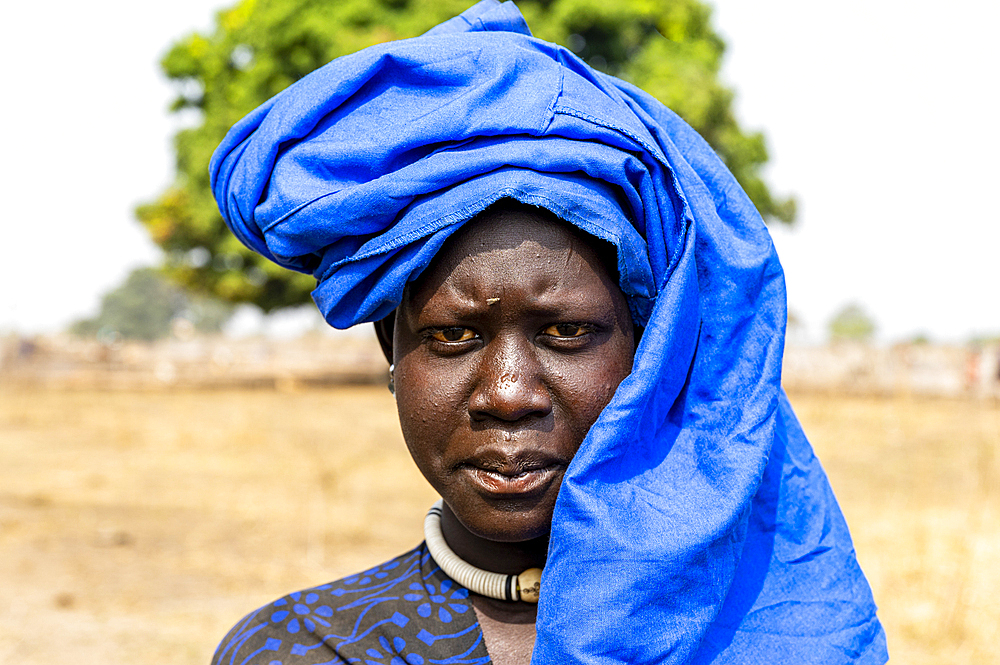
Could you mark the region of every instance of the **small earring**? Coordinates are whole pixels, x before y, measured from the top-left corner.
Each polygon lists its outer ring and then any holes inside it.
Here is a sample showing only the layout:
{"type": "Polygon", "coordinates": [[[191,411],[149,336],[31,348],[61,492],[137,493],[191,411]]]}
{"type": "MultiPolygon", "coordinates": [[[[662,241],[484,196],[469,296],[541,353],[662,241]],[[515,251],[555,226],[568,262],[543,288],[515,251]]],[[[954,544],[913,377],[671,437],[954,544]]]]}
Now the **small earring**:
{"type": "Polygon", "coordinates": [[[390,364],[389,369],[388,389],[391,394],[395,395],[394,376],[394,364],[390,364]]]}

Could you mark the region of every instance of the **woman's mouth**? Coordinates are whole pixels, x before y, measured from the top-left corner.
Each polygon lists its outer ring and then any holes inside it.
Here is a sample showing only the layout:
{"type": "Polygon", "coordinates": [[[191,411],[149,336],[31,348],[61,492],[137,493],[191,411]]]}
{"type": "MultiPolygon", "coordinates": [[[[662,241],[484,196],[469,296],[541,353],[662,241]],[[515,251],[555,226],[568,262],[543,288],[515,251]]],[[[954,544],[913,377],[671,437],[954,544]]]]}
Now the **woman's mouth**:
{"type": "Polygon", "coordinates": [[[563,465],[552,462],[529,464],[506,464],[501,468],[487,468],[473,464],[462,465],[462,470],[483,493],[495,496],[529,495],[542,491],[552,482],[563,469],[563,465]]]}

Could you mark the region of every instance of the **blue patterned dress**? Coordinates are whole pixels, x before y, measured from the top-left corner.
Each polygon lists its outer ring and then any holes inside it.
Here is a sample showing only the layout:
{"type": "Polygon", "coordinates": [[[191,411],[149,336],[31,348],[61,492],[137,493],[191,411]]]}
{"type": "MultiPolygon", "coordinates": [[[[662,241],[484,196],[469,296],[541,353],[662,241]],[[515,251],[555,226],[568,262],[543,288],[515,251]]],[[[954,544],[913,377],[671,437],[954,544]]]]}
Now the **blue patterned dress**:
{"type": "Polygon", "coordinates": [[[467,590],[441,571],[422,544],[416,548],[379,566],[328,584],[290,594],[251,613],[237,624],[221,642],[213,659],[213,665],[316,665],[354,663],[369,665],[482,665],[490,663],[480,627],[467,590]]]}

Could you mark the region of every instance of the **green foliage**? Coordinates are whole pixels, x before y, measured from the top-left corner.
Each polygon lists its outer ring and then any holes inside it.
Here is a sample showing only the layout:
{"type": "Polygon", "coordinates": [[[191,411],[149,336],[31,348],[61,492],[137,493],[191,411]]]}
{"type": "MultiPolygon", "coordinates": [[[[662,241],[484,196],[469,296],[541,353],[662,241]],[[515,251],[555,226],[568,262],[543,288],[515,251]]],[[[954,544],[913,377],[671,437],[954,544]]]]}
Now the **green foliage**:
{"type": "MultiPolygon", "coordinates": [[[[967,345],[974,347],[981,347],[992,346],[1000,344],[1000,333],[978,333],[980,334],[975,334],[968,339],[967,345]]],[[[998,373],[1000,373],[1000,368],[998,368],[998,373]]],[[[998,379],[1000,379],[1000,374],[998,374],[998,379]]]]}
{"type": "MultiPolygon", "coordinates": [[[[192,34],[174,44],[161,63],[165,74],[177,84],[178,96],[171,109],[196,114],[198,122],[175,136],[177,180],[158,200],[139,207],[136,214],[168,256],[167,271],[178,282],[233,302],[253,302],[266,311],[304,303],[315,284],[313,278],[281,269],[244,248],[225,228],[210,191],[207,167],[211,155],[230,127],[253,109],[295,81],[334,58],[381,42],[415,36],[466,9],[474,0],[245,0],[219,13],[213,35],[192,34]]],[[[794,221],[795,200],[774,198],[759,173],[768,156],[762,134],[743,132],[732,113],[733,93],[718,80],[724,44],[711,28],[709,7],[697,0],[519,0],[519,6],[537,37],[569,46],[594,67],[625,79],[652,93],[699,131],[726,162],[766,220],[794,221]]]]}
{"type": "Polygon", "coordinates": [[[168,336],[176,319],[185,319],[191,322],[197,330],[204,332],[219,332],[232,313],[233,305],[212,298],[190,295],[162,276],[159,271],[149,267],[132,270],[123,284],[103,296],[99,314],[95,318],[78,321],[71,326],[70,331],[81,336],[98,336],[104,338],[124,338],[150,341],[168,336]]]}
{"type": "Polygon", "coordinates": [[[829,324],[829,333],[832,341],[868,341],[873,337],[876,330],[876,325],[872,317],[859,304],[853,303],[841,309],[831,320],[829,324]]]}

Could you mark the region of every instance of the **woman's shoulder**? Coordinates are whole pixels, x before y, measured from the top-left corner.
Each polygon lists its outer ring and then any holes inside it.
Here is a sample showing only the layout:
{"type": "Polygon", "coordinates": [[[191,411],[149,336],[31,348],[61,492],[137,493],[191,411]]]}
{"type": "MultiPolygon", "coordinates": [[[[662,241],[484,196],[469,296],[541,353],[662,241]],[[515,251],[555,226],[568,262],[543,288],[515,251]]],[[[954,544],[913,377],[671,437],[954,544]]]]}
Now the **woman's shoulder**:
{"type": "Polygon", "coordinates": [[[478,621],[468,597],[470,592],[443,574],[422,544],[409,552],[362,572],[336,581],[289,594],[250,613],[232,628],[220,644],[212,661],[213,665],[272,665],[301,665],[316,663],[367,663],[393,665],[423,665],[431,660],[481,665],[489,662],[478,621]]]}

